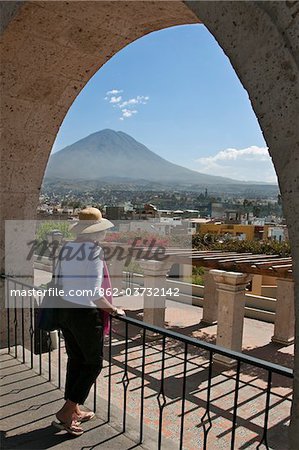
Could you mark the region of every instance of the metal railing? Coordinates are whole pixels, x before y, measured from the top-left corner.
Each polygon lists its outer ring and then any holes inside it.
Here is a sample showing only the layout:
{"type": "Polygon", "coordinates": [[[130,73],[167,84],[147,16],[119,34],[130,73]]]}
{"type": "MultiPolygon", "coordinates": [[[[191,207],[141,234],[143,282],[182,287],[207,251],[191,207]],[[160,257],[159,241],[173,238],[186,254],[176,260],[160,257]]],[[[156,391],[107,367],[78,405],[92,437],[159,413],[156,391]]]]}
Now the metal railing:
{"type": "MultiPolygon", "coordinates": [[[[157,448],[162,449],[163,433],[163,418],[167,402],[167,397],[165,391],[165,380],[166,342],[171,340],[181,344],[183,348],[183,367],[180,399],[181,403],[178,448],[182,450],[184,445],[187,387],[187,366],[189,359],[189,350],[207,352],[207,385],[204,412],[200,418],[202,427],[203,437],[201,448],[205,450],[210,448],[208,442],[209,434],[213,426],[213,420],[211,414],[211,399],[214,356],[220,355],[236,361],[233,395],[234,396],[231,425],[230,449],[236,448],[236,431],[238,424],[238,414],[241,368],[246,365],[267,371],[264,408],[262,412],[264,416],[263,425],[257,449],[264,447],[269,449],[268,438],[269,424],[270,402],[272,391],[272,380],[274,374],[281,376],[285,379],[293,379],[293,373],[291,369],[241,353],[229,350],[207,342],[183,335],[177,332],[151,325],[130,317],[118,317],[114,318],[110,317],[110,331],[108,344],[107,365],[108,378],[107,387],[107,422],[111,420],[113,355],[112,348],[113,332],[112,321],[123,323],[125,329],[124,334],[124,360],[122,368],[123,374],[121,379],[123,392],[122,413],[122,432],[126,433],[127,425],[128,391],[131,380],[129,374],[128,360],[130,327],[136,327],[141,330],[140,342],[141,354],[140,393],[140,407],[138,424],[139,444],[144,441],[145,389],[145,377],[147,338],[152,333],[162,341],[160,351],[161,361],[158,393],[156,397],[158,406],[157,448]]],[[[52,341],[51,334],[37,329],[35,325],[35,317],[37,304],[32,295],[27,298],[28,308],[17,308],[17,300],[15,295],[11,299],[10,289],[33,289],[33,286],[7,276],[0,276],[5,279],[7,299],[11,302],[7,310],[7,352],[16,358],[20,358],[19,347],[21,351],[21,362],[34,368],[34,354],[39,359],[38,372],[41,376],[45,373],[43,365],[43,354],[48,352],[47,361],[47,368],[48,382],[53,381],[53,373],[51,349],[52,341]],[[28,330],[29,340],[26,336],[25,322],[27,321],[29,325],[28,330]]],[[[58,341],[56,374],[57,386],[60,390],[62,382],[62,334],[58,329],[58,341]]],[[[97,384],[95,382],[93,396],[93,409],[97,411],[97,384]]],[[[22,307],[25,301],[22,296],[22,307]]]]}

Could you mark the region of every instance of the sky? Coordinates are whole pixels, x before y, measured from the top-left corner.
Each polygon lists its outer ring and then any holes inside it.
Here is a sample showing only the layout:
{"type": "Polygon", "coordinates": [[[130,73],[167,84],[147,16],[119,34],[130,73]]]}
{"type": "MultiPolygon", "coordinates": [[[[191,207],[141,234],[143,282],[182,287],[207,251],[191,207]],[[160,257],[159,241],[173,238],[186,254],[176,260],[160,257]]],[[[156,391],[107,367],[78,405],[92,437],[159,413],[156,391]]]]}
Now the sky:
{"type": "Polygon", "coordinates": [[[159,155],[172,162],[203,173],[228,177],[240,180],[276,182],[276,175],[259,125],[251,106],[249,98],[228,59],[214,38],[202,24],[173,27],[149,34],[130,44],[111,58],[92,78],[78,96],[67,114],[58,134],[52,152],[57,151],[97,131],[107,128],[127,133],[159,155]]]}

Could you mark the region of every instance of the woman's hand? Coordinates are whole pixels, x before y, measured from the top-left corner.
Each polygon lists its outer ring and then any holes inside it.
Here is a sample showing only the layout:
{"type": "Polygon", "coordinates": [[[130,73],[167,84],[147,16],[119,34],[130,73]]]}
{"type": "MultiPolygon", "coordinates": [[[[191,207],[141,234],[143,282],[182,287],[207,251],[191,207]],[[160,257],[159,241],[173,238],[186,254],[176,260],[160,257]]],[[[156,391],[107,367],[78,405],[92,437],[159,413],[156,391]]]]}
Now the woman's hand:
{"type": "Polygon", "coordinates": [[[115,308],[112,314],[114,316],[126,316],[126,314],[124,310],[120,308],[115,308]]]}
{"type": "Polygon", "coordinates": [[[101,298],[95,301],[94,302],[96,306],[100,309],[105,311],[113,316],[117,316],[117,315],[121,316],[125,316],[126,315],[124,311],[120,308],[114,307],[105,297],[101,297],[101,298]]]}

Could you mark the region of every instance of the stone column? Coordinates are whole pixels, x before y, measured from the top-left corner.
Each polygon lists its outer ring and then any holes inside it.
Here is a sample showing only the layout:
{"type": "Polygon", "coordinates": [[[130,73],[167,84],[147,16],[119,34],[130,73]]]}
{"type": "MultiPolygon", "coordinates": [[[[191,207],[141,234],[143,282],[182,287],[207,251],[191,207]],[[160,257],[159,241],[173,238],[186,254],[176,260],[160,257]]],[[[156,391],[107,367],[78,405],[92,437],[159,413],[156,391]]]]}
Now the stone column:
{"type": "Polygon", "coordinates": [[[203,316],[201,322],[202,324],[211,325],[217,323],[218,301],[218,293],[214,279],[210,272],[210,269],[205,269],[204,278],[204,291],[203,312],[203,316]]]}
{"type": "MultiPolygon", "coordinates": [[[[228,272],[220,270],[211,270],[210,273],[214,278],[218,294],[218,316],[217,339],[216,341],[217,345],[236,351],[242,352],[243,323],[245,308],[245,290],[246,286],[251,279],[251,275],[235,272],[228,272]]],[[[213,359],[227,367],[231,367],[236,364],[236,360],[220,355],[216,354],[213,359]]]]}
{"type": "Polygon", "coordinates": [[[123,273],[125,261],[124,260],[120,260],[116,257],[109,261],[109,270],[111,279],[112,287],[116,293],[116,290],[118,294],[122,294],[123,288],[123,273]]]}
{"type": "Polygon", "coordinates": [[[192,276],[192,264],[180,264],[179,267],[179,277],[178,281],[183,282],[191,282],[189,283],[193,282],[190,280],[192,276]]]}
{"type": "Polygon", "coordinates": [[[127,259],[128,251],[129,246],[127,244],[114,242],[103,242],[102,245],[105,251],[105,256],[109,271],[111,279],[112,287],[115,290],[114,293],[117,292],[122,295],[123,285],[123,273],[127,259]]]}
{"type": "Polygon", "coordinates": [[[251,294],[254,295],[261,296],[262,294],[262,275],[260,275],[254,274],[252,280],[252,287],[251,294]]]}
{"type": "MultiPolygon", "coordinates": [[[[17,219],[15,220],[8,220],[5,224],[1,236],[4,246],[1,245],[2,254],[1,259],[1,265],[3,272],[8,276],[14,277],[22,283],[33,285],[33,258],[29,256],[31,248],[30,242],[34,240],[36,223],[34,220],[17,219]]],[[[2,324],[0,338],[0,347],[3,348],[7,347],[8,333],[8,329],[10,334],[10,344],[22,345],[21,325],[22,319],[22,309],[24,320],[24,346],[30,350],[30,336],[29,332],[30,324],[30,319],[29,300],[28,296],[21,297],[12,293],[11,289],[22,289],[22,285],[17,284],[15,285],[13,281],[1,280],[0,287],[1,319],[2,324]],[[15,320],[16,318],[17,338],[17,342],[15,342],[15,320]],[[9,306],[9,323],[7,311],[9,306]],[[14,311],[16,306],[16,317],[14,311]]]]}
{"type": "Polygon", "coordinates": [[[143,321],[156,326],[164,327],[165,319],[166,297],[161,295],[162,289],[163,287],[167,291],[166,280],[166,276],[171,267],[172,263],[167,260],[165,261],[141,260],[140,264],[144,272],[144,288],[146,289],[144,295],[144,312],[143,321]]]}
{"type": "Polygon", "coordinates": [[[295,315],[294,306],[295,302],[294,297],[294,281],[289,279],[277,278],[277,285],[276,308],[275,317],[274,334],[272,337],[272,341],[279,344],[284,345],[289,345],[294,342],[295,326],[295,315]]]}

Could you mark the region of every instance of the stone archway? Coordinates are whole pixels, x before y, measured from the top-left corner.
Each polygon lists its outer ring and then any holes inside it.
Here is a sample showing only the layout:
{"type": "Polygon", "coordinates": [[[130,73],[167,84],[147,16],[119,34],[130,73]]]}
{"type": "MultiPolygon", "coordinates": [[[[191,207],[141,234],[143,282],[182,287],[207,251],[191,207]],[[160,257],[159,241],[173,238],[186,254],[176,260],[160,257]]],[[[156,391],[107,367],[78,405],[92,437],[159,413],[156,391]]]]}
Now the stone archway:
{"type": "MultiPolygon", "coordinates": [[[[126,45],[147,33],[174,25],[202,22],[207,26],[229,58],[249,96],[270,151],[280,184],[293,252],[296,300],[296,341],[299,346],[299,173],[297,120],[299,111],[298,102],[298,29],[299,11],[298,2],[267,2],[155,1],[133,2],[118,1],[46,2],[29,2],[1,2],[2,15],[1,82],[1,115],[3,131],[1,142],[1,218],[0,243],[2,251],[4,246],[4,220],[34,218],[41,182],[52,145],[65,114],[80,91],[95,72],[114,54],[126,45]]],[[[299,438],[299,355],[297,349],[295,360],[295,387],[293,407],[290,448],[295,449],[299,438]]],[[[1,259],[1,270],[4,270],[4,255],[1,259]]]]}

